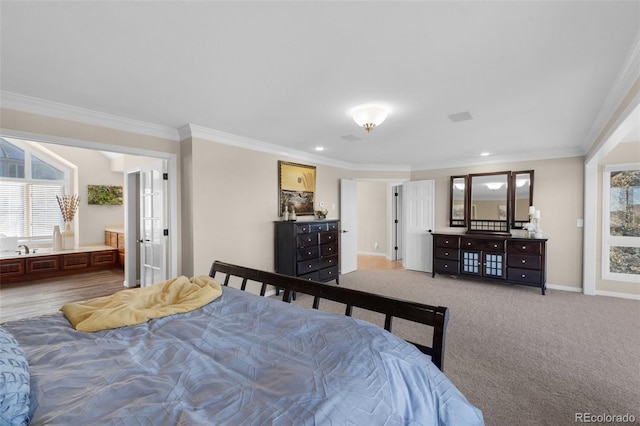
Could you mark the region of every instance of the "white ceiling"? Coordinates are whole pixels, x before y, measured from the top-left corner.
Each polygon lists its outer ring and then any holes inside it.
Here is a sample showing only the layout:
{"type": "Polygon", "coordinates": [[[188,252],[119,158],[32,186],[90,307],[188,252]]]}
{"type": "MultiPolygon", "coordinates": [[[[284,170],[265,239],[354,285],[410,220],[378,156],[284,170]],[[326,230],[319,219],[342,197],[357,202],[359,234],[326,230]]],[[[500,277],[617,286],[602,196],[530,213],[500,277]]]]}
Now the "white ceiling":
{"type": "Polygon", "coordinates": [[[539,158],[583,154],[593,141],[588,139],[600,110],[637,41],[640,24],[640,1],[441,1],[377,2],[355,1],[244,1],[232,2],[192,1],[160,2],[68,1],[22,2],[1,1],[1,63],[0,88],[3,92],[36,98],[178,129],[188,123],[233,135],[355,165],[376,165],[422,167],[488,161],[478,156],[483,150],[492,154],[491,158],[539,158]],[[370,134],[357,127],[346,111],[360,103],[379,101],[392,107],[388,119],[370,134]],[[454,123],[447,116],[468,111],[473,119],[454,123]],[[315,153],[315,146],[324,146],[324,152],[315,153]]]}

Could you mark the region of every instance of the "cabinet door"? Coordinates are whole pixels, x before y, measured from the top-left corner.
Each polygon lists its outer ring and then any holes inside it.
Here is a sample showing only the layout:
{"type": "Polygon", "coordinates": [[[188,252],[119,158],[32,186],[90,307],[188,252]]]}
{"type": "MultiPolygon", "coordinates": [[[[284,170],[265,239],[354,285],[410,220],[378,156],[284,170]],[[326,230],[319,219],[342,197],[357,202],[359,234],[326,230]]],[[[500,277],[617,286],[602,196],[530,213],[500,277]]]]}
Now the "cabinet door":
{"type": "Polygon", "coordinates": [[[471,251],[463,250],[462,252],[461,273],[466,274],[482,276],[481,261],[481,252],[477,251],[471,251]]]}
{"type": "Polygon", "coordinates": [[[483,275],[487,277],[498,278],[504,278],[506,269],[505,268],[505,256],[503,253],[483,252],[483,275]]]}
{"type": "Polygon", "coordinates": [[[84,269],[89,267],[89,253],[74,253],[62,255],[62,262],[61,269],[65,270],[76,269],[84,269]]]}
{"type": "Polygon", "coordinates": [[[9,259],[0,261],[0,275],[5,278],[11,276],[20,276],[25,275],[25,263],[24,259],[9,259]]]}

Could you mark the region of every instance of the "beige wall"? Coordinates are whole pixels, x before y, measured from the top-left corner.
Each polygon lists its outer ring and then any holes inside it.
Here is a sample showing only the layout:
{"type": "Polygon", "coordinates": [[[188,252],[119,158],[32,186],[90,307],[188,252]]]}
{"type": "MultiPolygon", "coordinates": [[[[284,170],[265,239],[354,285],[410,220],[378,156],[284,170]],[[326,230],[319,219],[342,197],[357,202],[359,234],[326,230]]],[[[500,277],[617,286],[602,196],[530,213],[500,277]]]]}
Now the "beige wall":
{"type": "MultiPolygon", "coordinates": [[[[339,203],[339,179],[343,173],[338,169],[305,161],[298,161],[271,154],[193,138],[191,144],[189,176],[183,180],[183,200],[192,199],[191,211],[185,213],[192,223],[185,223],[184,230],[192,229],[193,262],[183,261],[183,273],[207,273],[213,260],[221,260],[261,269],[274,270],[274,221],[279,220],[278,195],[278,160],[284,160],[316,166],[316,202],[322,201],[328,209],[328,218],[337,218],[339,203]]],[[[311,219],[313,216],[299,216],[299,220],[311,219]]]]}
{"type": "Polygon", "coordinates": [[[389,251],[389,207],[388,194],[390,186],[387,182],[373,181],[361,181],[357,182],[358,236],[357,249],[359,253],[363,253],[387,255],[389,251]]]}
{"type": "MultiPolygon", "coordinates": [[[[636,283],[618,281],[606,280],[602,278],[602,258],[603,212],[601,207],[597,213],[598,245],[596,248],[598,262],[596,264],[596,270],[597,274],[596,281],[596,290],[600,291],[632,294],[636,295],[640,295],[640,286],[636,283]]],[[[603,182],[603,175],[604,167],[608,165],[633,163],[640,162],[640,142],[628,142],[617,145],[600,163],[598,169],[598,205],[602,206],[603,182]]]]}
{"type": "MultiPolygon", "coordinates": [[[[582,228],[577,227],[577,220],[583,218],[583,156],[557,159],[484,165],[412,172],[412,180],[422,180],[435,179],[436,196],[435,203],[435,227],[437,232],[464,232],[464,228],[452,228],[448,227],[449,213],[449,194],[450,176],[506,170],[534,170],[534,204],[541,212],[541,226],[545,238],[549,239],[547,247],[547,283],[551,285],[582,289],[582,228]]],[[[518,232],[514,230],[514,235],[518,232]]]]}

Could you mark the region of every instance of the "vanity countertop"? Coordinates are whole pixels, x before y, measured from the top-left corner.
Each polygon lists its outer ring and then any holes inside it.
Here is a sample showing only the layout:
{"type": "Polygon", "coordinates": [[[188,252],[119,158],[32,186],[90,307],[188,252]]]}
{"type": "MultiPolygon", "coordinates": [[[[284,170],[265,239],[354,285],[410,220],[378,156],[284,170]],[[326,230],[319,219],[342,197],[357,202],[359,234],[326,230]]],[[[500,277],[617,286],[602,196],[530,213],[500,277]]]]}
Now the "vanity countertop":
{"type": "Polygon", "coordinates": [[[92,245],[90,246],[82,246],[67,250],[61,250],[55,251],[50,248],[39,248],[31,249],[29,254],[19,254],[14,251],[8,252],[0,252],[0,259],[13,259],[31,257],[36,257],[56,255],[78,253],[101,251],[108,250],[114,250],[113,247],[105,245],[92,245]]]}

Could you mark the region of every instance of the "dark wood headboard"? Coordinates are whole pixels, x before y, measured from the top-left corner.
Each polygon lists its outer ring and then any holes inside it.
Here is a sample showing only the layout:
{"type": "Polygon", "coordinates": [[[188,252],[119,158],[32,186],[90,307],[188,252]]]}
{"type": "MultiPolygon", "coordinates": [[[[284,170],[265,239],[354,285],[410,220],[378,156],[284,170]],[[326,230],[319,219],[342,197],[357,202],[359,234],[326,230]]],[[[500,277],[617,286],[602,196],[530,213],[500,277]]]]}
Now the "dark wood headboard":
{"type": "Polygon", "coordinates": [[[346,305],[345,315],[351,316],[353,306],[371,311],[385,314],[385,329],[390,332],[392,328],[392,319],[396,317],[433,327],[433,336],[431,346],[427,346],[412,342],[420,351],[430,356],[433,362],[439,369],[443,370],[446,329],[448,321],[449,311],[446,307],[437,307],[378,295],[328,284],[303,279],[230,264],[214,260],[209,275],[215,278],[217,273],[226,274],[223,285],[227,286],[232,276],[242,278],[241,290],[245,290],[248,281],[261,283],[260,295],[264,296],[268,285],[284,290],[282,301],[290,303],[294,293],[301,293],[313,296],[313,308],[318,310],[320,300],[324,299],[341,303],[346,305]]]}

